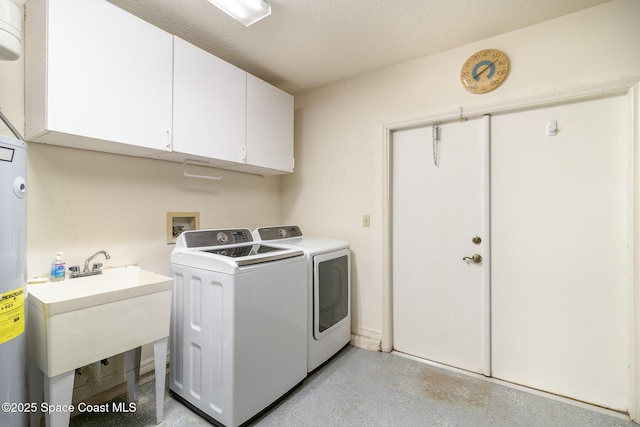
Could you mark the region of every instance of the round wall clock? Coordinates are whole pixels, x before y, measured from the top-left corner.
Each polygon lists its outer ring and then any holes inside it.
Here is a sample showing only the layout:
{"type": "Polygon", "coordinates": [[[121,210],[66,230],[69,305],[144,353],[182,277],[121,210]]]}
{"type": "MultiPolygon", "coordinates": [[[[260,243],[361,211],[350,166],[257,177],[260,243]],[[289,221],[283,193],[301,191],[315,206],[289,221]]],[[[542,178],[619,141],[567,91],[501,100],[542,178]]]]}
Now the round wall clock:
{"type": "Polygon", "coordinates": [[[475,53],[468,58],[463,65],[460,74],[460,80],[465,89],[470,92],[476,94],[481,94],[489,92],[497,88],[503,82],[507,75],[509,70],[509,64],[508,57],[502,51],[494,49],[486,49],[475,53]]]}

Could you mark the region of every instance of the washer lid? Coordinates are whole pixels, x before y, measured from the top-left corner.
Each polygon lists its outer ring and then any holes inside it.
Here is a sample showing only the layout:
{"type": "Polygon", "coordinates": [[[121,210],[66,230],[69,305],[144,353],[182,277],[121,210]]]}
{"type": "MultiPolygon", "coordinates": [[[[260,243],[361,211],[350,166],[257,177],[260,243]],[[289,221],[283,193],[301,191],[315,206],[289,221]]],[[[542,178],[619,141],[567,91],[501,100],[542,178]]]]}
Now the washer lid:
{"type": "Polygon", "coordinates": [[[249,245],[201,250],[204,252],[220,256],[232,258],[238,266],[242,266],[274,261],[299,256],[305,254],[300,250],[293,250],[289,248],[277,247],[260,244],[249,245]]]}
{"type": "Polygon", "coordinates": [[[262,243],[253,241],[251,233],[248,229],[214,229],[210,230],[203,230],[185,231],[178,238],[174,249],[171,255],[171,263],[220,272],[239,272],[238,268],[304,256],[304,251],[295,247],[273,244],[266,245],[262,243]]]}

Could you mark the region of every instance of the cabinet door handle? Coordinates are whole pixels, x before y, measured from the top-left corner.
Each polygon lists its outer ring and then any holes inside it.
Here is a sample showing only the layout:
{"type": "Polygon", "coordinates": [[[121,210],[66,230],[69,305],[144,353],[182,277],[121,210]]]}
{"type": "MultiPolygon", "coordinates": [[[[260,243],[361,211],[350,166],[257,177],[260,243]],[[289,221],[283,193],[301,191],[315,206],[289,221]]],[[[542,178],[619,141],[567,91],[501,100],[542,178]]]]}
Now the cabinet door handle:
{"type": "Polygon", "coordinates": [[[166,148],[167,148],[171,150],[172,148],[172,143],[171,132],[170,130],[166,130],[166,148]]]}
{"type": "Polygon", "coordinates": [[[242,146],[241,153],[241,159],[242,161],[246,161],[246,159],[247,151],[246,146],[242,146]]]}

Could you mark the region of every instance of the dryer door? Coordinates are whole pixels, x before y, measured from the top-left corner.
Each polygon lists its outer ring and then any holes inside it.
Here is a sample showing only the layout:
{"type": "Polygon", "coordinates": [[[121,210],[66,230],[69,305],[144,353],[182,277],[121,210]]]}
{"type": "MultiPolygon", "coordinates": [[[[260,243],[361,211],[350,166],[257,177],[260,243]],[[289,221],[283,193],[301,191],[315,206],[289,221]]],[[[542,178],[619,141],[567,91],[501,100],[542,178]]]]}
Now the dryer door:
{"type": "Polygon", "coordinates": [[[349,319],[350,309],[350,252],[348,248],[337,251],[314,256],[313,261],[313,332],[315,340],[319,340],[341,325],[349,319]]]}

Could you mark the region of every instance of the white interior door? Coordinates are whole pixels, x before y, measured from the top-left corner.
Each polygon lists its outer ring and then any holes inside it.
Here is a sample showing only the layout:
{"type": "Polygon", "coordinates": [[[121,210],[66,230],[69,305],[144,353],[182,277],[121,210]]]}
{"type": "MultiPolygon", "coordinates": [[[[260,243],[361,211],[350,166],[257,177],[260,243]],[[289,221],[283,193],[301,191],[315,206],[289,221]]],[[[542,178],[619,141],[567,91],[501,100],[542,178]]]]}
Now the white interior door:
{"type": "Polygon", "coordinates": [[[628,101],[625,95],[494,116],[491,129],[492,164],[492,373],[497,378],[623,411],[628,408],[630,349],[629,311],[630,285],[629,268],[630,222],[630,189],[628,101]],[[549,120],[557,120],[558,132],[556,136],[547,136],[546,127],[549,120]]]}
{"type": "Polygon", "coordinates": [[[433,130],[431,126],[394,132],[392,136],[392,167],[393,347],[397,351],[482,374],[484,367],[484,305],[483,275],[488,261],[487,236],[483,228],[485,219],[484,198],[484,127],[482,117],[463,123],[449,123],[440,126],[439,139],[438,167],[434,163],[433,130]],[[478,263],[463,259],[474,254],[482,256],[484,260],[478,263]],[[484,241],[476,245],[472,242],[475,235],[484,241]]]}

